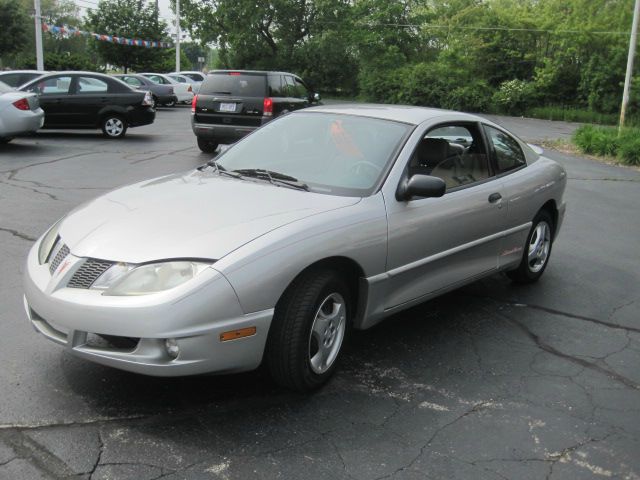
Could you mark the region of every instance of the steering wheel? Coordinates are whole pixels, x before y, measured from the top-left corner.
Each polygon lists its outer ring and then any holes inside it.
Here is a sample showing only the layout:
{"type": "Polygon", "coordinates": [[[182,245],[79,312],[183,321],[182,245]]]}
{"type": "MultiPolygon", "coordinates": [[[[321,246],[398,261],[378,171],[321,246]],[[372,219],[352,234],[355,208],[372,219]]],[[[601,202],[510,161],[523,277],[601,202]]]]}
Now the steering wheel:
{"type": "Polygon", "coordinates": [[[375,178],[382,172],[382,168],[374,163],[366,160],[360,160],[355,163],[349,167],[348,171],[357,175],[367,175],[371,176],[375,178]]]}

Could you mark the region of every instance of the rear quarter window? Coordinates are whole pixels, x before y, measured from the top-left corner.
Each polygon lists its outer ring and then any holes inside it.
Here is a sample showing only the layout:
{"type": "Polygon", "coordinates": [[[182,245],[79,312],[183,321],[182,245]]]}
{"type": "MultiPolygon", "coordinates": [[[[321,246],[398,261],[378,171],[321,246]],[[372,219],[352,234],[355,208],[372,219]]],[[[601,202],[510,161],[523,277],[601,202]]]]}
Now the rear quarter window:
{"type": "Polygon", "coordinates": [[[209,75],[203,84],[200,90],[200,94],[211,95],[226,95],[244,97],[266,97],[266,75],[252,75],[248,74],[232,75],[225,73],[215,73],[209,75]]]}

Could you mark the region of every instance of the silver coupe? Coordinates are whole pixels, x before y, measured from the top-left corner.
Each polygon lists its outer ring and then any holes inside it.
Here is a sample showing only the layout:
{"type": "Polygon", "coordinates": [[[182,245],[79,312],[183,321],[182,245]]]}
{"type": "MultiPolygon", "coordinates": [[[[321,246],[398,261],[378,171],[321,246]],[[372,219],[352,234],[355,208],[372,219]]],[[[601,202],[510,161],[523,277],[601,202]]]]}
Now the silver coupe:
{"type": "Polygon", "coordinates": [[[342,105],[310,108],[273,120],[201,167],[120,188],[76,208],[50,228],[29,252],[24,280],[26,314],[37,331],[84,359],[138,373],[166,376],[247,371],[266,363],[277,383],[299,390],[310,390],[323,384],[334,373],[348,330],[369,328],[388,316],[477,279],[503,270],[514,282],[534,282],[543,274],[564,216],[565,169],[497,125],[479,116],[426,108],[377,105],[342,105]]]}

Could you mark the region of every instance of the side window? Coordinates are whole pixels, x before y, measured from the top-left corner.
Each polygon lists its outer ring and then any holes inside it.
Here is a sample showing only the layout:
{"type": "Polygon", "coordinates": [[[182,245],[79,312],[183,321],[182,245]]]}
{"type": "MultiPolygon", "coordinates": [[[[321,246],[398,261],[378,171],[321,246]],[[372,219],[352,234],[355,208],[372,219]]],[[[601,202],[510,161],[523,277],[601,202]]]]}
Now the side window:
{"type": "Polygon", "coordinates": [[[490,142],[492,145],[498,170],[500,173],[515,169],[520,167],[526,165],[526,160],[524,154],[517,141],[512,137],[506,133],[495,128],[484,125],[484,127],[490,142]]]}
{"type": "Polygon", "coordinates": [[[123,77],[122,80],[126,83],[136,88],[142,86],[142,82],[136,78],[134,77],[123,77]]]}
{"type": "Polygon", "coordinates": [[[78,79],[77,94],[93,94],[108,93],[108,84],[104,81],[100,79],[91,77],[79,77],[78,79]]]}
{"type": "Polygon", "coordinates": [[[293,77],[289,76],[283,76],[286,85],[285,90],[285,95],[289,97],[296,97],[295,84],[293,77]]]}
{"type": "Polygon", "coordinates": [[[297,78],[294,78],[296,90],[296,94],[295,96],[302,99],[307,99],[309,98],[309,94],[307,89],[303,82],[297,78]]]}
{"type": "Polygon", "coordinates": [[[446,125],[448,126],[437,127],[428,132],[415,150],[409,163],[409,174],[424,174],[443,178],[448,189],[459,187],[484,180],[490,177],[489,162],[479,128],[474,124],[446,125]]]}
{"type": "Polygon", "coordinates": [[[68,94],[71,84],[71,76],[62,76],[60,77],[55,77],[36,82],[29,90],[37,93],[41,95],[55,95],[68,94]]]}
{"type": "Polygon", "coordinates": [[[164,80],[163,78],[156,75],[147,75],[147,79],[148,78],[153,82],[159,84],[164,84],[164,80]]]}
{"type": "Polygon", "coordinates": [[[268,80],[269,96],[274,97],[281,97],[286,96],[283,91],[282,84],[282,77],[279,75],[269,75],[268,80]]]}

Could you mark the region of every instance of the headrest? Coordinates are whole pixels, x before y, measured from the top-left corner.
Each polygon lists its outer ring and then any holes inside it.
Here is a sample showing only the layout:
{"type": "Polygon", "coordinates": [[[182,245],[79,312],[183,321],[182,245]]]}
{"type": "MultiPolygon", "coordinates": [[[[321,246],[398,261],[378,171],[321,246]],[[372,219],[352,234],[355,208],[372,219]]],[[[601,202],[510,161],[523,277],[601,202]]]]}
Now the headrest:
{"type": "Polygon", "coordinates": [[[428,166],[432,168],[448,157],[449,149],[449,142],[440,138],[425,138],[420,143],[416,152],[418,163],[418,165],[424,166],[428,166]]]}

